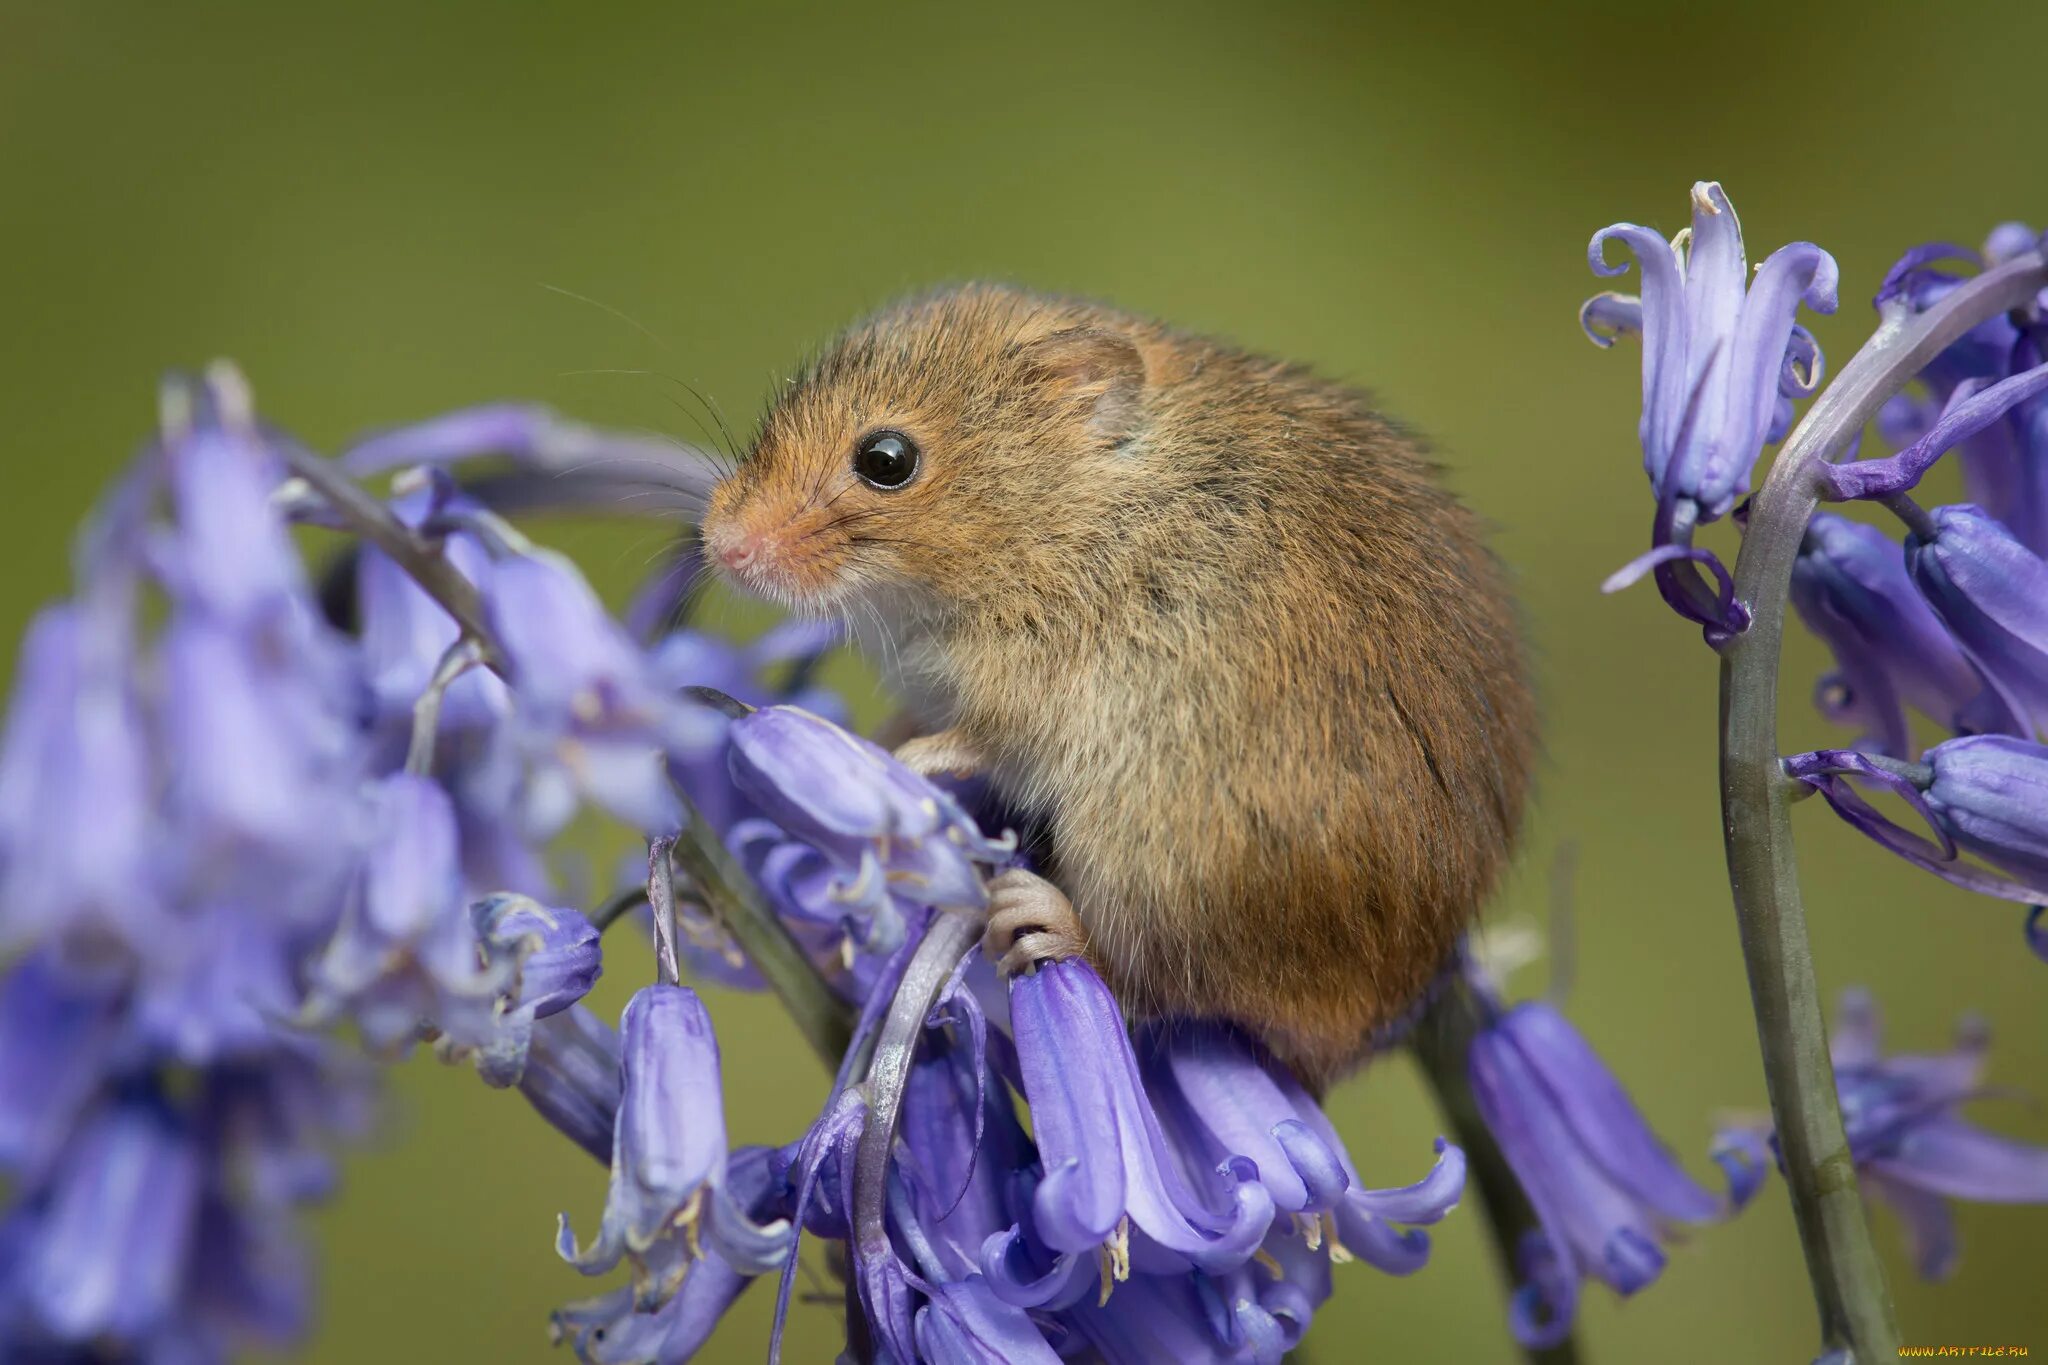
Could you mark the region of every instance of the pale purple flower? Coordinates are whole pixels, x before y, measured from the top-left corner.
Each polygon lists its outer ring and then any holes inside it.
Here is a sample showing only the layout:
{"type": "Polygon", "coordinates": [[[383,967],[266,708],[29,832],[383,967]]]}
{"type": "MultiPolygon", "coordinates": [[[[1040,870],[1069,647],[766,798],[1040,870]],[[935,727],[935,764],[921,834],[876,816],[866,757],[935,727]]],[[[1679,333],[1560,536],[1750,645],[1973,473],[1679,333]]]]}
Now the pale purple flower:
{"type": "MultiPolygon", "coordinates": [[[[2040,391],[2044,321],[2048,321],[2048,293],[2036,299],[2030,313],[1996,315],[1975,326],[1928,363],[1917,378],[1924,393],[1903,393],[1890,400],[1880,418],[1881,432],[1900,453],[1891,463],[1869,462],[1870,467],[1846,476],[1880,493],[1907,482],[1951,447],[1958,449],[1967,500],[1986,509],[2036,554],[2048,552],[2048,403],[2040,391]]],[[[1989,269],[2040,246],[2041,237],[2024,223],[2006,223],[1992,230],[1981,251],[1942,242],[1914,249],[1892,267],[1875,301],[1880,309],[1926,310],[1964,281],[1963,276],[1939,267],[1942,261],[1989,269]]]]}
{"type": "MultiPolygon", "coordinates": [[[[775,828],[825,854],[840,875],[804,903],[809,918],[843,921],[863,949],[886,954],[902,941],[904,907],[923,906],[978,909],[987,902],[980,869],[1004,864],[1014,851],[1013,839],[988,840],[950,794],[904,767],[885,750],[800,707],[779,705],[759,709],[730,722],[730,766],[735,785],[775,828]]],[[[763,832],[750,826],[739,838],[749,843],[763,832]]]]}
{"type": "Polygon", "coordinates": [[[656,985],[642,988],[629,1003],[621,1020],[621,1091],[612,1158],[612,1182],[598,1236],[588,1248],[578,1247],[565,1214],[560,1223],[557,1244],[560,1254],[586,1274],[603,1274],[624,1259],[632,1264],[641,1303],[654,1307],[671,1295],[703,1245],[712,1248],[734,1267],[755,1273],[778,1266],[788,1252],[788,1228],[780,1222],[755,1225],[727,1185],[727,1153],[717,1045],[708,1015],[693,991],[681,986],[656,985]]]}
{"type": "Polygon", "coordinates": [[[1606,263],[1605,243],[1617,238],[1633,252],[1643,274],[1640,296],[1604,294],[1586,303],[1581,322],[1594,342],[1606,347],[1619,334],[1640,333],[1643,344],[1642,408],[1639,435],[1657,507],[1651,551],[1608,582],[1610,591],[1653,569],[1666,602],[1716,635],[1740,632],[1748,618],[1717,558],[1691,544],[1695,527],[1724,517],[1748,490],[1751,471],[1767,441],[1781,438],[1789,426],[1790,400],[1811,394],[1820,382],[1821,356],[1811,337],[1794,320],[1801,302],[1821,313],[1835,310],[1837,269],[1829,254],[1804,241],[1778,249],[1749,276],[1736,212],[1717,182],[1699,182],[1692,190],[1692,227],[1668,242],[1654,230],[1622,222],[1599,231],[1589,244],[1589,262],[1596,275],[1619,275],[1627,268],[1606,263]],[[1678,568],[1684,560],[1702,564],[1716,577],[1715,587],[1678,568]]]}
{"type": "Polygon", "coordinates": [[[471,1054],[485,1083],[501,1088],[519,1084],[527,1067],[535,1024],[568,1008],[588,993],[603,970],[599,931],[580,913],[571,909],[545,906],[517,894],[497,893],[470,905],[469,914],[486,965],[509,964],[512,975],[502,988],[489,1036],[479,1044],[444,1034],[443,1056],[452,1059],[471,1054]]]}
{"type": "MultiPolygon", "coordinates": [[[[1878,1008],[1866,990],[1844,991],[1829,1040],[1845,1129],[1865,1195],[1890,1208],[1901,1222],[1916,1269],[1928,1280],[1946,1279],[1956,1267],[1958,1249],[1950,1201],[2048,1204],[2048,1148],[2012,1141],[1977,1127],[1961,1117],[1960,1106],[1991,1094],[1982,1083],[1990,1033],[1981,1018],[1964,1018],[1952,1051],[1939,1054],[1883,1054],[1878,1008]]],[[[1776,1147],[1767,1127],[1734,1136],[1776,1147]]]]}
{"type": "Polygon", "coordinates": [[[439,1032],[459,1045],[477,1047],[491,1042],[499,1000],[514,988],[515,964],[482,955],[463,889],[453,806],[443,788],[425,778],[401,772],[383,780],[376,792],[373,826],[356,888],[340,926],[315,965],[306,1017],[325,1023],[347,1012],[372,1050],[395,1054],[439,1032]]]}
{"type": "Polygon", "coordinates": [[[699,711],[660,686],[645,656],[605,608],[574,566],[558,555],[538,550],[497,559],[483,588],[487,612],[509,659],[517,702],[515,722],[523,751],[534,761],[556,764],[593,800],[647,834],[673,833],[681,816],[668,784],[664,757],[671,748],[701,740],[706,726],[699,711]]]}
{"type": "Polygon", "coordinates": [[[1966,656],[1979,669],[2008,709],[2023,721],[2023,733],[2036,734],[2048,720],[2048,565],[2014,538],[2008,529],[1977,507],[1961,506],[1936,507],[1929,515],[1932,535],[1916,532],[1906,539],[1905,559],[1911,577],[1966,656]]]}
{"type": "Polygon", "coordinates": [[[1542,1224],[1518,1250],[1522,1280],[1510,1309],[1510,1323],[1517,1340],[1532,1347],[1554,1344],[1571,1333],[1582,1281],[1597,1278],[1624,1297],[1652,1284],[1665,1266],[1665,1229],[1672,1224],[1709,1222],[1726,1214],[1733,1200],[1720,1199],[1688,1176],[1658,1139],[1614,1076],[1573,1027],[1547,1002],[1527,1001],[1496,1011],[1472,1043],[1468,1063],[1474,1099],[1542,1224]]]}
{"type": "Polygon", "coordinates": [[[1952,883],[1983,894],[2033,904],[2048,901],[2048,747],[2006,736],[1969,736],[1933,746],[1916,764],[1891,761],[1850,751],[1821,750],[1784,759],[1786,774],[1818,790],[1840,816],[1875,841],[1952,883]],[[1892,822],[1855,790],[1857,782],[1900,797],[1924,821],[1935,838],[1929,839],[1892,822]],[[1959,854],[1974,853],[2006,877],[1961,861],[1959,854]]]}
{"type": "Polygon", "coordinates": [[[1316,1247],[1329,1235],[1347,1252],[1389,1274],[1410,1274],[1427,1262],[1430,1239],[1414,1225],[1435,1224],[1456,1207],[1464,1189],[1464,1153],[1439,1138],[1436,1166],[1423,1181],[1405,1188],[1373,1189],[1363,1185],[1344,1145],[1320,1107],[1292,1075],[1225,1024],[1177,1023],[1144,1028],[1136,1042],[1147,1087],[1166,1127],[1193,1168],[1212,1172],[1230,1169],[1233,1158],[1250,1159],[1278,1211],[1292,1216],[1306,1243],[1316,1247]]]}
{"type": "Polygon", "coordinates": [[[1906,711],[1911,706],[1952,731],[2017,729],[2019,724],[1961,651],[1911,581],[1901,543],[1872,526],[1828,513],[1813,516],[1791,577],[1791,600],[1808,628],[1831,648],[1837,668],[1819,682],[1815,700],[1829,720],[1866,727],[1858,746],[1904,758],[1913,752],[1906,711]]]}
{"type": "Polygon", "coordinates": [[[30,1231],[21,1239],[12,1285],[35,1325],[58,1341],[139,1340],[155,1335],[177,1316],[199,1208],[204,1154],[185,1123],[160,1103],[138,1100],[109,1104],[88,1121],[48,1181],[45,1196],[28,1215],[30,1231]]]}
{"type": "Polygon", "coordinates": [[[1108,1244],[1113,1259],[1151,1254],[1151,1265],[1221,1271],[1241,1264],[1257,1250],[1274,1216],[1274,1201],[1253,1161],[1233,1154],[1220,1166],[1214,1193],[1197,1190],[1182,1173],[1147,1096],[1121,1013],[1106,986],[1084,960],[1076,958],[1043,965],[1011,981],[1010,1005],[1017,1055],[1044,1172],[1031,1203],[1035,1234],[1056,1253],[1091,1255],[1108,1244]]]}
{"type": "Polygon", "coordinates": [[[611,1161],[621,1097],[620,1044],[617,1032],[581,1003],[535,1022],[529,1034],[527,1056],[516,1085],[538,1114],[570,1140],[603,1164],[611,1161]]]}
{"type": "Polygon", "coordinates": [[[162,907],[152,875],[154,784],[144,717],[134,691],[126,623],[88,604],[49,608],[35,619],[23,644],[0,759],[0,942],[17,944],[50,931],[76,935],[102,931],[142,937],[159,929],[162,907]]]}

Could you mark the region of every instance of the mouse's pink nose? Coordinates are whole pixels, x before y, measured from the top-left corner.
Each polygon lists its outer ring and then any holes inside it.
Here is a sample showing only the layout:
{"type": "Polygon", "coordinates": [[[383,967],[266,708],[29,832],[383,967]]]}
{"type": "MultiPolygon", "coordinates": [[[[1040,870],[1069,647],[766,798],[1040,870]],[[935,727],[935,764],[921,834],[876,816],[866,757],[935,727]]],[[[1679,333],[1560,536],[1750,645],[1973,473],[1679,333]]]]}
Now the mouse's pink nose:
{"type": "Polygon", "coordinates": [[[742,570],[754,562],[762,547],[762,538],[757,532],[742,532],[725,538],[716,548],[717,558],[730,570],[742,570]]]}

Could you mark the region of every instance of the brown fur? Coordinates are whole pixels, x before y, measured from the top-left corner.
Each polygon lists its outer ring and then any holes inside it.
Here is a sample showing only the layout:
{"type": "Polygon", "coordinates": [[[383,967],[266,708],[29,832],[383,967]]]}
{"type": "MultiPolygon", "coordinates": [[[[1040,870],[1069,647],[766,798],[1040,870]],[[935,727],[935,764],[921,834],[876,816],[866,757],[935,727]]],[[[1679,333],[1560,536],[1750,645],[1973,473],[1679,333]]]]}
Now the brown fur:
{"type": "Polygon", "coordinates": [[[1330,1080],[1424,991],[1498,876],[1517,829],[1533,756],[1535,721],[1521,642],[1501,570],[1412,437],[1373,412],[1362,395],[1287,365],[1091,304],[978,284],[912,299],[856,325],[789,384],[768,413],[753,451],[715,494],[705,533],[714,548],[743,531],[764,535],[774,568],[750,584],[793,605],[867,622],[880,662],[930,720],[966,735],[1006,795],[1050,824],[1057,880],[1089,932],[1089,955],[1129,1009],[1146,1017],[1225,1016],[1248,1026],[1314,1084],[1330,1080]],[[849,472],[856,440],[879,426],[908,432],[924,451],[920,475],[900,491],[874,491],[849,472]]]}

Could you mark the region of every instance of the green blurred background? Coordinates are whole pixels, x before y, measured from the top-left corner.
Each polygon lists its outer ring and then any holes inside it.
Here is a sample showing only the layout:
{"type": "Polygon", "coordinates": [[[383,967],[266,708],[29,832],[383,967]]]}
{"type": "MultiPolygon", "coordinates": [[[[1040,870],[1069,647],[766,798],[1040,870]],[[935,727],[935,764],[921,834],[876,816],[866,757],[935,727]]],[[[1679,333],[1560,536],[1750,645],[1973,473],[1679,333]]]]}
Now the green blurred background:
{"type": "MultiPolygon", "coordinates": [[[[1694,178],[1723,178],[1749,227],[1753,260],[1789,238],[1818,240],[1843,264],[1843,314],[1814,328],[1838,366],[1868,326],[1867,296],[1900,248],[1935,237],[1972,241],[2001,218],[2048,219],[2040,86],[2048,6],[2023,1],[1928,21],[1909,4],[1161,6],[1054,0],[1009,13],[977,6],[387,5],[0,5],[0,406],[7,437],[0,515],[0,636],[12,641],[36,604],[64,590],[68,529],[152,420],[157,373],[226,354],[244,364],[269,415],[315,441],[489,397],[541,397],[590,420],[699,434],[669,378],[588,373],[648,369],[701,388],[743,427],[774,374],[849,316],[912,286],[978,274],[1104,296],[1370,383],[1393,411],[1432,433],[1519,572],[1548,702],[1548,760],[1527,852],[1502,911],[1541,912],[1547,867],[1562,841],[1578,844],[1576,1018],[1696,1170],[1716,1112],[1761,1106],[1761,1084],[1722,869],[1713,774],[1714,660],[1646,589],[1602,599],[1600,577],[1644,546],[1651,514],[1634,440],[1637,351],[1597,352],[1575,330],[1589,232],[1623,217],[1676,229],[1694,178]]],[[[557,1210],[594,1222],[604,1178],[509,1097],[425,1060],[399,1070],[388,1132],[349,1162],[344,1195],[315,1219],[325,1290],[311,1361],[547,1361],[546,1310],[587,1288],[550,1250],[557,1210]]],[[[2048,1059],[2048,969],[2026,957],[2012,911],[1949,891],[1839,830],[1817,803],[1798,814],[1821,981],[1875,986],[1900,1044],[1942,1046],[1960,1009],[1983,1009],[1997,1030],[1993,1082],[2037,1087],[2048,1059]]],[[[1595,1362],[1807,1360],[1814,1331],[1784,1192],[1774,1185],[1740,1221],[1690,1237],[1659,1284],[1630,1304],[1590,1291],[1583,1330],[1595,1362]]],[[[1433,1266],[1409,1282],[1350,1267],[1310,1340],[1315,1360],[1510,1360],[1493,1271],[1470,1209],[1442,1227],[1433,1266]]],[[[1908,1342],[2048,1344],[2038,1262],[2048,1211],[1967,1208],[1958,1279],[1937,1289],[1910,1279],[1890,1219],[1878,1217],[1908,1342]]],[[[826,1079],[771,1005],[719,996],[734,1139],[785,1141],[811,1116],[826,1079]]],[[[1391,1182],[1419,1175],[1437,1124],[1402,1059],[1343,1087],[1331,1107],[1365,1172],[1391,1182]]],[[[564,533],[600,583],[619,590],[661,549],[661,532],[633,524],[564,533]]],[[[1792,643],[1784,716],[1793,742],[1836,739],[1804,705],[1820,655],[1802,636],[1792,643]]],[[[760,1359],[770,1295],[754,1293],[706,1359],[760,1359]]],[[[800,1306],[786,1359],[829,1360],[834,1314],[800,1306]]],[[[2041,1113],[2009,1102],[1989,1118],[2017,1135],[2048,1137],[2041,1113]]],[[[619,952],[604,1002],[614,1008],[646,965],[619,952]]]]}

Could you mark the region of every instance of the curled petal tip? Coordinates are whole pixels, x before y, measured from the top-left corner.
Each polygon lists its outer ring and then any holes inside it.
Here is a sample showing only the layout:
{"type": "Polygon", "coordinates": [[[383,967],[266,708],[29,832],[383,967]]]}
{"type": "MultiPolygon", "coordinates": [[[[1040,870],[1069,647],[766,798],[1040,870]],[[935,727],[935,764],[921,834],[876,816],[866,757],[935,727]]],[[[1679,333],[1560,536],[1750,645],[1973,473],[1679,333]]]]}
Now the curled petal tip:
{"type": "Polygon", "coordinates": [[[1642,308],[1639,296],[1607,291],[1589,298],[1580,309],[1579,322],[1588,339],[1603,349],[1610,347],[1621,336],[1639,334],[1642,328],[1642,308]]]}
{"type": "Polygon", "coordinates": [[[1588,243],[1588,264],[1593,273],[1605,278],[1625,274],[1629,268],[1628,263],[1611,264],[1605,259],[1604,248],[1609,237],[1619,237],[1641,260],[1654,252],[1672,253],[1674,247],[1655,231],[1632,223],[1623,222],[1614,224],[1595,233],[1588,243]]]}

